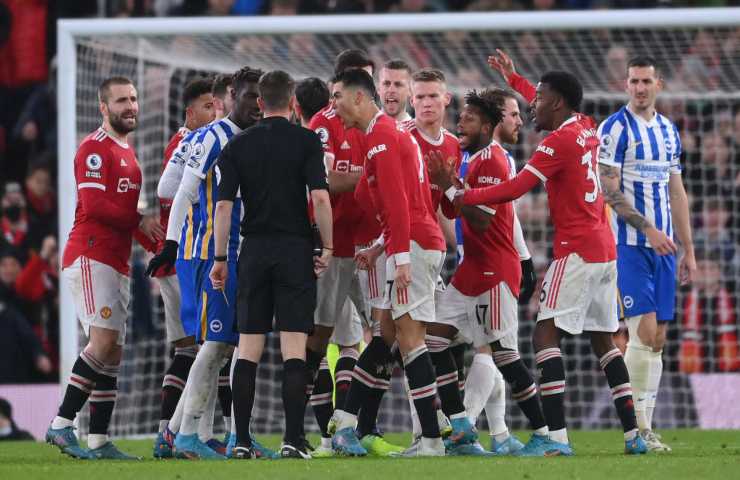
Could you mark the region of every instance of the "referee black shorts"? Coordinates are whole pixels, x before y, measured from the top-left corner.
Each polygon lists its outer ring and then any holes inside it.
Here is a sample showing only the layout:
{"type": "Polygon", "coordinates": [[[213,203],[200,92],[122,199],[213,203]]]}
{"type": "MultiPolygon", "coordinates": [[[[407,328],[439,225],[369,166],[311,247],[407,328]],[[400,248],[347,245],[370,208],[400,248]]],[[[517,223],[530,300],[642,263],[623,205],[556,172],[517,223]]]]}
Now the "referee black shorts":
{"type": "Polygon", "coordinates": [[[262,334],[273,331],[313,333],[314,324],[314,311],[316,307],[316,279],[313,262],[313,244],[310,238],[284,235],[251,235],[243,239],[238,262],[238,273],[239,283],[237,297],[237,317],[239,334],[262,334]]]}

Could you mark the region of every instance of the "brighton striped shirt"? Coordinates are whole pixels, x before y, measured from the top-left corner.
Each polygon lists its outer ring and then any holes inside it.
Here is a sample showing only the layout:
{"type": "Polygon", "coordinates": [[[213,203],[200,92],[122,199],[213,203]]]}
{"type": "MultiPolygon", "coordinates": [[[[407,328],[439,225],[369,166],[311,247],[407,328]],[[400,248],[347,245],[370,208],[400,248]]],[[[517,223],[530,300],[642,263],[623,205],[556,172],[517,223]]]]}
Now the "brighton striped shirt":
{"type": "MultiPolygon", "coordinates": [[[[669,195],[669,179],[671,174],[681,174],[680,160],[681,150],[680,136],[677,128],[668,118],[656,112],[652,120],[648,122],[625,106],[610,116],[599,126],[598,133],[600,141],[598,160],[601,164],[621,168],[620,188],[629,203],[659,230],[665,233],[669,238],[673,238],[673,233],[669,195]]],[[[617,245],[650,246],[645,234],[631,226],[620,217],[612,213],[611,221],[617,245]]]]}

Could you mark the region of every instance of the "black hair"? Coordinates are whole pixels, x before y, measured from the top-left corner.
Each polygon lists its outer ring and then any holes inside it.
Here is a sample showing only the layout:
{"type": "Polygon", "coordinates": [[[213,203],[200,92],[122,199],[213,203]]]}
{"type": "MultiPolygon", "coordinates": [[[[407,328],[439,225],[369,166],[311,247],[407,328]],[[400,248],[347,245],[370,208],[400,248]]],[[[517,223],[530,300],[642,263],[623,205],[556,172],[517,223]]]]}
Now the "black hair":
{"type": "Polygon", "coordinates": [[[358,49],[347,49],[338,54],[335,60],[335,65],[334,72],[335,76],[343,72],[348,69],[360,69],[369,66],[375,71],[375,65],[373,61],[365,51],[358,49]]]}
{"type": "Polygon", "coordinates": [[[186,84],[183,91],[183,103],[187,106],[202,95],[212,92],[213,84],[214,83],[212,78],[196,78],[186,84]]]}
{"type": "Polygon", "coordinates": [[[361,69],[350,69],[342,72],[334,78],[334,83],[342,83],[344,87],[350,87],[359,88],[366,92],[371,98],[375,99],[377,95],[373,78],[365,71],[361,69]]]}
{"type": "Polygon", "coordinates": [[[628,69],[634,67],[653,67],[657,75],[659,75],[660,70],[659,66],[654,58],[650,56],[645,55],[642,55],[631,58],[628,63],[628,69]]]}
{"type": "Polygon", "coordinates": [[[258,84],[260,79],[264,73],[262,70],[252,68],[248,66],[245,66],[233,74],[231,85],[234,90],[237,91],[243,88],[250,83],[258,84]]]}
{"type": "Polygon", "coordinates": [[[497,91],[501,89],[490,90],[492,89],[485,89],[479,92],[476,90],[469,91],[465,96],[465,103],[470,106],[475,107],[484,118],[494,127],[500,123],[503,117],[502,108],[504,106],[497,103],[497,91]]]}
{"type": "Polygon", "coordinates": [[[328,104],[330,99],[330,92],[325,82],[319,78],[315,77],[309,77],[299,82],[296,87],[295,91],[296,99],[301,109],[305,120],[309,120],[318,112],[328,104]]]}
{"type": "Polygon", "coordinates": [[[572,110],[576,111],[580,110],[583,97],[583,91],[581,83],[576,76],[568,72],[560,71],[551,71],[546,73],[541,77],[540,82],[548,85],[550,89],[558,93],[572,110]]]}

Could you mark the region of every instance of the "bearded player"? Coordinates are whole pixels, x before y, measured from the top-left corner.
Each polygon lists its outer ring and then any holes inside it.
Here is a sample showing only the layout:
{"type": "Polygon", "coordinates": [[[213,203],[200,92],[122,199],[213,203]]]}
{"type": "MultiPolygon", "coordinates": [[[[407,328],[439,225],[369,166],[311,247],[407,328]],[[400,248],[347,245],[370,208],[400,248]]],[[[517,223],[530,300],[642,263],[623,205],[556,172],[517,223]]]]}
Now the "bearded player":
{"type": "Polygon", "coordinates": [[[72,457],[87,459],[138,459],[122,452],[109,441],[107,433],[117,395],[117,378],[126,332],[129,297],[129,261],[134,233],[138,231],[151,243],[163,239],[163,230],[155,217],[139,215],[137,208],[142,181],[141,171],[133,147],[128,144],[128,135],[137,128],[139,107],[136,88],[128,78],[113,77],[104,81],[98,89],[99,107],[104,123],[82,141],[75,157],[74,165],[78,196],[74,222],[62,258],[63,275],[70,284],[78,317],[89,340],[73,366],[62,403],[46,434],[46,441],[72,457]],[[74,433],[73,420],[89,398],[90,404],[90,420],[87,449],[81,448],[74,433]]]}
{"type": "MultiPolygon", "coordinates": [[[[543,75],[535,91],[533,106],[537,129],[551,132],[541,143],[524,169],[513,179],[489,187],[449,192],[457,205],[497,204],[516,199],[544,181],[554,229],[553,248],[554,260],[547,272],[541,289],[539,314],[533,336],[537,368],[541,371],[540,388],[548,435],[534,435],[520,453],[524,455],[573,455],[566,428],[564,403],[565,383],[565,367],[560,348],[562,336],[588,332],[593,350],[599,360],[608,382],[616,409],[624,430],[625,454],[647,453],[646,444],[638,434],[629,376],[622,354],[614,344],[612,336],[617,329],[616,249],[594,165],[598,141],[595,122],[578,112],[583,97],[581,83],[570,73],[554,71],[543,75]]],[[[435,163],[434,168],[446,169],[450,185],[454,176],[454,168],[443,161],[435,163]]]]}

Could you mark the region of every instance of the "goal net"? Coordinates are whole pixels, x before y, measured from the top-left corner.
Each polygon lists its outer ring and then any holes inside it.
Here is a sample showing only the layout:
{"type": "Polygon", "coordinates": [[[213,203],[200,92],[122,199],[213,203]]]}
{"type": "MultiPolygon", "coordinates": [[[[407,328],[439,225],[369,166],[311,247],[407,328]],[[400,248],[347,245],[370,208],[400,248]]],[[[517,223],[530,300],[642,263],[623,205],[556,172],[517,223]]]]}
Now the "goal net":
{"type": "MultiPolygon", "coordinates": [[[[534,82],[545,70],[560,69],[578,74],[587,95],[583,110],[600,121],[626,103],[624,84],[627,60],[638,53],[656,57],[667,81],[660,99],[659,110],[679,124],[683,146],[684,181],[689,193],[699,264],[698,278],[693,287],[680,289],[675,322],[670,324],[664,358],[665,368],[655,420],[659,428],[697,426],[708,412],[699,411],[695,379],[704,374],[740,371],[737,349],[738,261],[740,158],[740,30],[740,12],[734,9],[704,9],[555,13],[411,15],[260,18],[60,21],[60,190],[61,241],[65,241],[72,222],[75,197],[72,161],[78,142],[101,123],[96,100],[96,87],[109,75],[126,75],[134,80],[139,93],[140,124],[133,140],[145,179],[141,197],[145,209],[156,212],[156,189],[165,143],[183,122],[182,90],[187,81],[197,75],[234,71],[243,66],[286,70],[298,79],[307,76],[330,77],[334,56],[346,47],[366,49],[379,65],[392,58],[403,58],[414,68],[432,66],[444,70],[455,97],[447,116],[447,127],[454,131],[462,95],[469,89],[505,84],[486,66],[486,57],[498,47],[510,54],[519,72],[534,82]]],[[[119,381],[118,401],[111,432],[120,436],[152,434],[157,428],[161,383],[171,352],[165,340],[162,302],[155,283],[144,277],[145,254],[136,249],[133,258],[133,293],[127,342],[119,381]]],[[[565,339],[563,348],[568,375],[567,404],[568,423],[574,428],[613,428],[619,424],[597,359],[591,354],[587,337],[565,339]]],[[[283,423],[280,390],[281,365],[276,339],[271,339],[259,371],[254,428],[257,432],[279,432],[283,423]]],[[[522,198],[517,209],[541,279],[550,257],[551,230],[545,193],[541,189],[522,198]]],[[[79,331],[67,286],[62,288],[62,352],[64,380],[84,340],[79,331]]],[[[400,383],[394,379],[392,391],[383,402],[380,427],[388,431],[409,429],[408,405],[400,383]]],[[[522,354],[530,368],[535,368],[530,340],[538,295],[520,312],[520,342],[522,354]]],[[[520,168],[542,138],[527,124],[519,144],[509,147],[520,168]]],[[[527,425],[516,407],[509,409],[508,421],[513,428],[527,425]]],[[[455,262],[449,261],[446,273],[450,276],[455,262]]]]}

